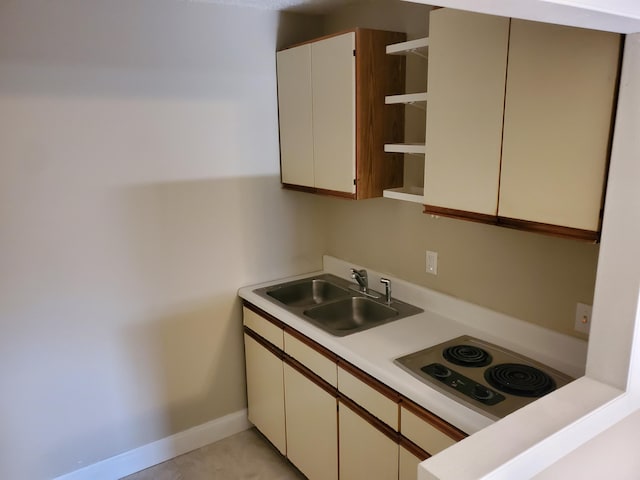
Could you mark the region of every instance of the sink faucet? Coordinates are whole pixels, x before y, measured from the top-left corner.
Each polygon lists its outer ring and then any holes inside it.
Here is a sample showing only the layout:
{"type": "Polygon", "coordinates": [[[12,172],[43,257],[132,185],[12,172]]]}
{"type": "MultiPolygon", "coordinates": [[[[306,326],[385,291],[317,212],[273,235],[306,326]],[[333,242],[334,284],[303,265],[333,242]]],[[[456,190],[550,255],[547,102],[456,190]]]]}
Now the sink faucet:
{"type": "Polygon", "coordinates": [[[392,302],[391,291],[391,282],[389,279],[385,278],[381,278],[379,282],[385,285],[385,293],[386,303],[390,306],[392,302]]]}
{"type": "Polygon", "coordinates": [[[360,287],[360,290],[364,293],[368,293],[368,277],[366,269],[358,270],[351,268],[351,277],[356,280],[356,281],[360,287]]]}

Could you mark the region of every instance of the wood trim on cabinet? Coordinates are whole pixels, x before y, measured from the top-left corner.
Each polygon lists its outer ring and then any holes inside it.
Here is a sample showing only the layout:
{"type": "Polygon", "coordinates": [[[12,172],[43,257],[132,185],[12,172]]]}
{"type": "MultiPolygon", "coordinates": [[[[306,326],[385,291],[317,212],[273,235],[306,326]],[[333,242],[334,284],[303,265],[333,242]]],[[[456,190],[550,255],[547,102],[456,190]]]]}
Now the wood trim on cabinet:
{"type": "Polygon", "coordinates": [[[317,188],[315,187],[303,186],[285,183],[282,183],[282,188],[288,190],[297,191],[307,193],[319,194],[327,196],[330,196],[347,199],[354,200],[356,199],[356,194],[351,193],[317,188]]]}
{"type": "Polygon", "coordinates": [[[262,310],[258,307],[253,304],[243,300],[242,305],[246,308],[252,311],[262,317],[266,320],[278,327],[283,329],[285,325],[283,322],[272,315],[262,310]]]}
{"type": "Polygon", "coordinates": [[[598,243],[600,239],[600,232],[573,228],[505,217],[489,215],[446,208],[429,205],[424,205],[423,213],[457,219],[470,221],[526,231],[545,234],[558,237],[572,239],[581,240],[594,243],[598,243]]]}
{"type": "Polygon", "coordinates": [[[422,420],[428,423],[449,437],[457,442],[467,437],[467,434],[420,406],[410,400],[403,397],[400,406],[418,417],[422,420]]]}
{"type": "Polygon", "coordinates": [[[307,193],[317,193],[317,189],[314,187],[297,185],[293,184],[286,183],[282,183],[282,188],[284,189],[302,192],[307,193]]]}
{"type": "Polygon", "coordinates": [[[480,223],[496,225],[498,220],[497,216],[479,213],[447,208],[429,205],[424,205],[423,213],[457,219],[467,220],[480,223]]]}
{"type": "Polygon", "coordinates": [[[304,344],[333,362],[338,362],[339,357],[334,353],[329,350],[291,327],[287,325],[284,325],[284,331],[304,344]]]}
{"type": "Polygon", "coordinates": [[[277,357],[280,359],[284,359],[284,352],[277,347],[249,328],[244,325],[244,333],[246,334],[277,357]]]}
{"type": "Polygon", "coordinates": [[[283,362],[290,366],[299,373],[332,396],[338,399],[339,395],[338,390],[298,361],[286,354],[283,354],[283,362]]]}
{"type": "Polygon", "coordinates": [[[498,217],[498,226],[545,234],[563,238],[582,240],[594,243],[599,242],[600,236],[600,232],[547,224],[523,220],[504,217],[498,217]]]}
{"type": "Polygon", "coordinates": [[[337,362],[338,366],[342,368],[353,376],[389,399],[398,404],[402,398],[400,394],[373,377],[339,357],[337,362]]]}
{"type": "Polygon", "coordinates": [[[355,200],[356,198],[356,194],[348,192],[346,192],[331,190],[317,188],[315,193],[323,195],[337,197],[347,199],[355,200]]]}
{"type": "Polygon", "coordinates": [[[399,444],[401,435],[392,428],[377,418],[372,415],[362,407],[347,397],[344,396],[338,392],[338,402],[343,404],[363,419],[394,442],[399,444]]]}
{"type": "Polygon", "coordinates": [[[399,444],[413,455],[423,461],[431,457],[431,455],[410,440],[400,434],[399,444]]]}
{"type": "Polygon", "coordinates": [[[404,158],[402,154],[389,154],[384,152],[384,143],[402,143],[404,136],[404,111],[402,105],[385,105],[385,96],[403,91],[405,86],[405,57],[386,54],[386,45],[406,41],[407,34],[358,28],[356,32],[356,126],[356,199],[363,199],[382,196],[384,189],[399,187],[403,185],[404,165],[404,158]]]}

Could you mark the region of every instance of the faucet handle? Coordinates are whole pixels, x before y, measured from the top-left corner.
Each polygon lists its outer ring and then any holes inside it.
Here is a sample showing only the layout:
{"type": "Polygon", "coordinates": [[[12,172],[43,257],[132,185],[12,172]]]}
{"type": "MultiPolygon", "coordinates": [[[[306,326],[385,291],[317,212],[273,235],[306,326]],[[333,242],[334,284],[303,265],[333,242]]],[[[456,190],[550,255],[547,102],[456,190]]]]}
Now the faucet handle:
{"type": "Polygon", "coordinates": [[[385,278],[381,278],[379,282],[385,285],[385,292],[386,302],[389,306],[392,302],[391,301],[391,282],[389,279],[385,278]]]}

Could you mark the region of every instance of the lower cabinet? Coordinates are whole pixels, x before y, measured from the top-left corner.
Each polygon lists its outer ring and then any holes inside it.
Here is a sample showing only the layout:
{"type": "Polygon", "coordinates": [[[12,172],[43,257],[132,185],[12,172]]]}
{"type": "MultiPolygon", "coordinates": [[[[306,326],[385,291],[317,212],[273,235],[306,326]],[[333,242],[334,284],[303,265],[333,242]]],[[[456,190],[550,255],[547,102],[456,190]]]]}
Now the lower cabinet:
{"type": "Polygon", "coordinates": [[[248,409],[248,420],[255,425],[283,455],[286,454],[285,411],[284,407],[285,403],[283,369],[282,359],[277,356],[266,347],[250,336],[245,333],[244,337],[246,366],[248,409]]]}
{"type": "Polygon", "coordinates": [[[399,452],[397,440],[391,438],[374,426],[366,419],[340,400],[339,405],[339,440],[340,478],[352,480],[398,480],[399,452]]]}
{"type": "Polygon", "coordinates": [[[285,362],[284,369],[284,398],[286,422],[287,456],[292,463],[310,480],[338,480],[338,424],[336,416],[337,398],[329,393],[290,365],[285,362]]]}
{"type": "Polygon", "coordinates": [[[245,348],[249,421],[310,480],[417,480],[418,463],[464,438],[466,434],[381,383],[271,316],[245,303],[245,348]],[[261,334],[268,334],[269,340],[265,339],[261,334]]]}
{"type": "Polygon", "coordinates": [[[418,453],[414,453],[401,444],[399,448],[399,459],[398,480],[417,480],[418,465],[427,458],[430,456],[424,452],[418,453]]]}

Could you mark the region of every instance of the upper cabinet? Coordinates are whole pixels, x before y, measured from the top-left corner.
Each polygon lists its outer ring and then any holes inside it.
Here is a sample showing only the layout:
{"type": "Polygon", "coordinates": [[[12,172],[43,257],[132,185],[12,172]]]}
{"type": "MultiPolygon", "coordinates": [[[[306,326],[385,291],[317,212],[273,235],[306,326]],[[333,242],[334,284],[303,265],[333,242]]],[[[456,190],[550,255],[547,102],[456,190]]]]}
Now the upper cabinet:
{"type": "Polygon", "coordinates": [[[428,82],[429,100],[426,131],[425,212],[493,223],[589,240],[597,240],[606,179],[610,137],[618,74],[621,37],[615,34],[438,8],[430,13],[430,44],[428,82]]]}
{"type": "Polygon", "coordinates": [[[427,205],[493,216],[497,214],[501,145],[509,31],[509,19],[449,9],[440,9],[430,12],[430,41],[428,83],[429,98],[426,129],[425,201],[427,205]]]}
{"type": "Polygon", "coordinates": [[[356,199],[361,199],[381,196],[383,189],[402,185],[403,165],[401,155],[389,156],[384,154],[384,144],[402,139],[403,125],[402,109],[395,106],[385,107],[385,93],[400,90],[404,82],[404,68],[400,59],[386,55],[385,48],[387,44],[404,40],[405,34],[363,29],[355,30],[285,49],[277,53],[278,90],[281,158],[281,179],[284,187],[356,199]]]}
{"type": "Polygon", "coordinates": [[[619,62],[620,36],[612,33],[566,27],[513,19],[510,35],[500,193],[498,216],[595,232],[600,229],[600,216],[606,179],[608,154],[619,62]]]}

